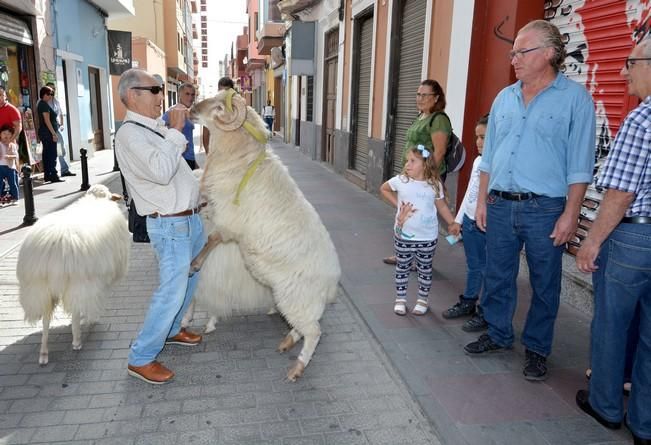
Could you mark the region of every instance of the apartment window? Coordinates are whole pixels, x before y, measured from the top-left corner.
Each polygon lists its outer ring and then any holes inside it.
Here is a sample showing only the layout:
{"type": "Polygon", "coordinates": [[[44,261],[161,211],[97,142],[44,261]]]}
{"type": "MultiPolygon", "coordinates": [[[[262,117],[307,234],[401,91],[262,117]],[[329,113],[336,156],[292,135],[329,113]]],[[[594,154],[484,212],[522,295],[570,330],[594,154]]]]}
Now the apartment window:
{"type": "Polygon", "coordinates": [[[279,0],[269,0],[269,20],[267,21],[276,22],[281,22],[281,16],[278,7],[279,0]]]}
{"type": "Polygon", "coordinates": [[[205,12],[207,11],[207,9],[205,5],[201,5],[200,7],[200,11],[205,12]]]}
{"type": "Polygon", "coordinates": [[[306,100],[307,104],[306,117],[306,121],[311,122],[313,121],[314,96],[314,76],[307,76],[307,90],[306,94],[307,94],[306,100]]]}
{"type": "Polygon", "coordinates": [[[203,62],[202,64],[202,68],[208,68],[208,64],[207,62],[203,62]]]}
{"type": "Polygon", "coordinates": [[[207,35],[202,35],[201,38],[202,43],[205,42],[207,43],[207,35]]]}
{"type": "Polygon", "coordinates": [[[202,55],[208,55],[208,51],[207,48],[203,48],[205,49],[202,49],[202,55]]]}
{"type": "Polygon", "coordinates": [[[203,29],[207,30],[207,24],[206,22],[202,22],[201,25],[202,30],[205,30],[203,29]]]}
{"type": "Polygon", "coordinates": [[[202,5],[206,5],[206,0],[200,0],[200,4],[202,5]]]}
{"type": "Polygon", "coordinates": [[[208,56],[202,56],[202,60],[203,62],[207,62],[208,60],[208,56]]]}

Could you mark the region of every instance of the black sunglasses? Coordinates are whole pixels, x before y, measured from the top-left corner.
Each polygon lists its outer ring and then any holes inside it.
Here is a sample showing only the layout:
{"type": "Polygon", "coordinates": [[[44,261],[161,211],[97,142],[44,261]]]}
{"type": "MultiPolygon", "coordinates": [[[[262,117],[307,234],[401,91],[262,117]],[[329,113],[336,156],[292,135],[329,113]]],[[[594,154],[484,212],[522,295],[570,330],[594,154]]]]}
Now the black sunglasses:
{"type": "Polygon", "coordinates": [[[131,87],[131,89],[139,90],[143,90],[150,91],[152,94],[157,95],[161,92],[164,92],[164,87],[162,86],[133,86],[135,87],[131,87]]]}

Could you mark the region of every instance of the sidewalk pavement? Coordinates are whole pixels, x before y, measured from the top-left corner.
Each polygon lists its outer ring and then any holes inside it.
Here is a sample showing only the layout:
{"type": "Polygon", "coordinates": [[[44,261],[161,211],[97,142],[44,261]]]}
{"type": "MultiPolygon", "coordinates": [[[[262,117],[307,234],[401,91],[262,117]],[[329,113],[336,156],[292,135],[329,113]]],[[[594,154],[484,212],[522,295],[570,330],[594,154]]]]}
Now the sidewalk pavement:
{"type": "MultiPolygon", "coordinates": [[[[282,357],[273,351],[286,328],[277,316],[238,317],[223,323],[196,348],[167,347],[160,357],[178,373],[173,383],[155,388],[127,376],[125,369],[129,343],[137,332],[156,281],[156,264],[149,245],[133,244],[129,275],[113,291],[100,324],[84,327],[84,350],[71,351],[69,318],[60,312],[50,339],[50,364],[43,368],[36,365],[40,328],[25,325],[17,298],[18,290],[15,275],[16,248],[0,258],[0,443],[157,443],[390,444],[484,444],[630,444],[628,431],[609,432],[575,408],[574,393],[587,384],[583,373],[588,362],[589,318],[563,303],[557,320],[554,350],[549,360],[550,378],[544,383],[529,383],[522,377],[523,349],[518,345],[513,352],[485,357],[467,357],[461,347],[478,336],[461,331],[464,320],[444,320],[439,314],[455,302],[464,285],[465,265],[462,247],[440,243],[436,254],[434,283],[430,295],[432,311],[423,317],[393,315],[393,268],[382,264],[381,258],[392,252],[392,208],[290,147],[274,140],[273,146],[306,196],[319,212],[337,248],[343,271],[339,301],[327,309],[322,322],[323,338],[303,379],[295,384],[283,383],[283,375],[297,352],[282,357]]],[[[520,332],[529,299],[522,297],[514,325],[520,332]]],[[[108,180],[113,191],[121,191],[116,176],[94,174],[90,182],[108,180]]],[[[529,293],[528,284],[521,278],[518,289],[523,296],[529,293]]],[[[37,195],[37,215],[44,206],[45,193],[37,195]]],[[[19,233],[1,231],[0,247],[8,234],[20,240],[19,233]]],[[[95,172],[109,172],[112,162],[100,165],[95,172]]],[[[195,325],[202,326],[206,313],[199,313],[195,325]]],[[[415,295],[415,279],[410,285],[410,295],[415,295]]]]}

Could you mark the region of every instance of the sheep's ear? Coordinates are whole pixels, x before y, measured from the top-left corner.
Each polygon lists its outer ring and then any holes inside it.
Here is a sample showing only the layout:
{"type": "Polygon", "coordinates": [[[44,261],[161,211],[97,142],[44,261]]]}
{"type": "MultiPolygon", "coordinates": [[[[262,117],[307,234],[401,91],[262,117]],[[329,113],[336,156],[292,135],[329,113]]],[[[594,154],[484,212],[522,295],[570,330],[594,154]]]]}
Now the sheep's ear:
{"type": "Polygon", "coordinates": [[[247,108],[243,98],[235,93],[230,90],[224,99],[224,101],[217,102],[213,120],[216,127],[224,131],[233,131],[242,126],[247,116],[247,108]]]}

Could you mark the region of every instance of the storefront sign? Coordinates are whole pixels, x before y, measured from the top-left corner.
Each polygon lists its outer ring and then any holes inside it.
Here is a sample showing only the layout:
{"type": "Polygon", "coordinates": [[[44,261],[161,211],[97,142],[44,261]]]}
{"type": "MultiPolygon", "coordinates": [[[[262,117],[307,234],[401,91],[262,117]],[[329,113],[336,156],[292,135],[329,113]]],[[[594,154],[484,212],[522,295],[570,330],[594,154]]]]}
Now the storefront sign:
{"type": "Polygon", "coordinates": [[[132,55],[131,32],[116,31],[108,30],[108,45],[109,59],[110,75],[120,75],[124,72],[132,67],[132,55]]]}

